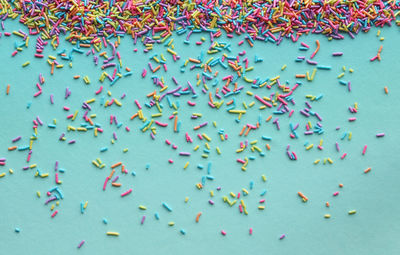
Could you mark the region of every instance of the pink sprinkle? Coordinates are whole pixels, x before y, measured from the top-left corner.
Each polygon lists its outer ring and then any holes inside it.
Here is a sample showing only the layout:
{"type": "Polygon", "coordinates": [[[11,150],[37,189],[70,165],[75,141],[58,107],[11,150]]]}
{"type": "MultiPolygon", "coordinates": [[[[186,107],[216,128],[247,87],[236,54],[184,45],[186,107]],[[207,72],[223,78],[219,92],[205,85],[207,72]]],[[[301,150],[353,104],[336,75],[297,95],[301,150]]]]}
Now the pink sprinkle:
{"type": "Polygon", "coordinates": [[[249,230],[249,234],[252,235],[253,231],[253,229],[251,227],[249,230]]]}
{"type": "Polygon", "coordinates": [[[287,236],[284,234],[282,235],[281,235],[279,239],[281,240],[285,238],[287,236]]]}
{"type": "Polygon", "coordinates": [[[226,231],[222,230],[221,229],[221,234],[224,236],[227,234],[226,231]]]}
{"type": "Polygon", "coordinates": [[[310,48],[309,45],[308,45],[303,42],[301,42],[301,45],[307,48],[310,48]]]}
{"type": "Polygon", "coordinates": [[[337,192],[333,193],[333,196],[338,196],[339,194],[338,190],[337,192]]]}
{"type": "Polygon", "coordinates": [[[58,214],[58,210],[57,210],[54,212],[53,213],[51,216],[53,218],[58,214]]]}
{"type": "Polygon", "coordinates": [[[171,164],[174,162],[172,161],[174,160],[170,159],[167,161],[171,164]]]}
{"type": "Polygon", "coordinates": [[[166,123],[162,123],[158,121],[155,121],[155,125],[156,124],[163,127],[167,127],[169,125],[166,123]]]}
{"type": "MultiPolygon", "coordinates": [[[[130,194],[132,191],[132,189],[130,189],[125,192],[121,194],[121,197],[123,197],[130,194]]],[[[107,176],[107,178],[108,178],[108,177],[107,176]]]]}
{"type": "Polygon", "coordinates": [[[353,118],[349,118],[348,121],[351,122],[355,121],[356,119],[356,117],[351,117],[353,118]]]}
{"type": "Polygon", "coordinates": [[[347,153],[344,153],[341,157],[341,159],[344,159],[346,157],[347,153]]]}
{"type": "Polygon", "coordinates": [[[109,177],[106,177],[105,181],[103,185],[103,191],[105,191],[108,181],[109,181],[109,177]]]}
{"type": "Polygon", "coordinates": [[[362,155],[365,155],[367,149],[367,145],[365,145],[362,152],[362,155]]]}
{"type": "Polygon", "coordinates": [[[103,88],[103,86],[100,86],[99,90],[95,92],[96,95],[100,94],[103,88]]]}

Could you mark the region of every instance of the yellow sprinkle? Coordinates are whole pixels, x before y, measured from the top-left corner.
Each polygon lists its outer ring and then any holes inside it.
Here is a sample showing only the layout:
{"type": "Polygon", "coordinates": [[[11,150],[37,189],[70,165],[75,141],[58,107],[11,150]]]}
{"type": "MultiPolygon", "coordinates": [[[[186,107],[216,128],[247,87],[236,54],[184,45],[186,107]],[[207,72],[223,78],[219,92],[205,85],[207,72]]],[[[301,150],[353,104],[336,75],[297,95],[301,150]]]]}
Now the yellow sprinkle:
{"type": "Polygon", "coordinates": [[[197,151],[199,149],[199,145],[197,145],[196,147],[195,145],[194,151],[197,151]]]}
{"type": "Polygon", "coordinates": [[[30,63],[31,62],[27,61],[21,65],[23,66],[21,67],[25,67],[29,65],[30,63]]]}
{"type": "Polygon", "coordinates": [[[266,182],[267,178],[264,174],[260,177],[262,177],[263,182],[266,182]]]}
{"type": "Polygon", "coordinates": [[[327,158],[328,161],[331,165],[333,162],[331,158],[327,158]]]}
{"type": "Polygon", "coordinates": [[[265,208],[265,206],[258,206],[259,211],[260,210],[264,210],[265,208]]]}
{"type": "Polygon", "coordinates": [[[40,191],[37,191],[36,193],[38,198],[42,197],[41,196],[41,195],[40,191]]]}
{"type": "Polygon", "coordinates": [[[288,65],[284,64],[281,69],[281,71],[285,70],[287,66],[288,65]]]}
{"type": "Polygon", "coordinates": [[[0,174],[0,178],[4,177],[4,176],[7,174],[3,172],[3,173],[0,174]]]}
{"type": "Polygon", "coordinates": [[[237,196],[232,192],[230,192],[230,195],[234,198],[237,196]]]}
{"type": "Polygon", "coordinates": [[[209,137],[204,133],[202,135],[209,143],[211,140],[211,138],[209,137]]]}
{"type": "Polygon", "coordinates": [[[185,202],[186,204],[189,200],[189,197],[185,197],[185,202]]]}
{"type": "Polygon", "coordinates": [[[307,145],[306,150],[312,149],[310,148],[313,148],[314,145],[312,144],[308,146],[307,145]]]}
{"type": "Polygon", "coordinates": [[[176,224],[173,222],[169,222],[168,225],[170,226],[174,226],[176,224]]]}
{"type": "Polygon", "coordinates": [[[329,214],[325,214],[324,217],[326,218],[330,218],[332,216],[329,214]]]}
{"type": "Polygon", "coordinates": [[[83,207],[85,210],[87,208],[88,202],[89,201],[86,201],[83,207]]]}
{"type": "Polygon", "coordinates": [[[189,162],[186,162],[185,166],[184,164],[184,169],[185,169],[189,166],[189,162]]]}
{"type": "Polygon", "coordinates": [[[314,164],[318,164],[320,161],[320,159],[318,159],[314,161],[314,164]]]}
{"type": "Polygon", "coordinates": [[[9,171],[10,174],[13,174],[14,173],[13,169],[10,168],[9,171]]]}
{"type": "Polygon", "coordinates": [[[109,236],[119,236],[119,233],[117,232],[107,232],[106,234],[109,236]]]}
{"type": "Polygon", "coordinates": [[[145,206],[141,205],[139,207],[140,210],[147,210],[147,208],[145,206]]]}
{"type": "Polygon", "coordinates": [[[214,193],[211,189],[210,194],[210,196],[213,197],[214,195],[214,193]]]}
{"type": "Polygon", "coordinates": [[[351,215],[356,213],[356,210],[351,210],[347,213],[351,215]]]}

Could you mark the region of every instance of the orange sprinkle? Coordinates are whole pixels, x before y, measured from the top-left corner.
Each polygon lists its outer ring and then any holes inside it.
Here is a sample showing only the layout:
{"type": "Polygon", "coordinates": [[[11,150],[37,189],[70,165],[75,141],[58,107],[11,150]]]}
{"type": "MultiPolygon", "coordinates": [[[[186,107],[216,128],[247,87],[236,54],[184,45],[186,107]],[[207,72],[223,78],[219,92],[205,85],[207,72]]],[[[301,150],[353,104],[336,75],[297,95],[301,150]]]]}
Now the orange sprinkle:
{"type": "Polygon", "coordinates": [[[10,87],[9,83],[7,86],[6,93],[8,95],[9,95],[10,87]]]}
{"type": "Polygon", "coordinates": [[[8,151],[12,151],[18,148],[16,147],[18,146],[11,146],[13,147],[9,147],[8,150],[8,151]]]}
{"type": "Polygon", "coordinates": [[[233,100],[232,100],[228,102],[227,101],[226,105],[229,105],[233,103],[233,100]]]}
{"type": "Polygon", "coordinates": [[[199,219],[202,214],[203,213],[199,212],[196,217],[196,223],[200,222],[199,221],[199,219]]]}
{"type": "Polygon", "coordinates": [[[387,95],[388,93],[388,89],[385,85],[384,90],[387,95]]]}
{"type": "Polygon", "coordinates": [[[213,93],[209,92],[209,98],[211,103],[213,103],[212,94],[213,93]]]}
{"type": "Polygon", "coordinates": [[[134,113],[136,114],[132,115],[130,119],[132,120],[139,115],[137,114],[139,113],[134,113]]]}
{"type": "Polygon", "coordinates": [[[121,187],[121,183],[112,183],[112,186],[117,187],[121,187]]]}
{"type": "Polygon", "coordinates": [[[271,149],[269,144],[266,144],[267,149],[270,150],[271,149]]]}
{"type": "Polygon", "coordinates": [[[295,78],[304,78],[307,76],[304,74],[297,74],[296,73],[295,78]]]}
{"type": "Polygon", "coordinates": [[[125,67],[126,71],[130,72],[132,70],[130,68],[126,67],[126,69],[125,67]]]}
{"type": "Polygon", "coordinates": [[[240,133],[239,134],[240,137],[244,132],[246,128],[246,125],[244,125],[240,133]]]}
{"type": "Polygon", "coordinates": [[[75,79],[79,79],[80,77],[80,75],[76,75],[72,77],[75,79]]]}
{"type": "Polygon", "coordinates": [[[115,169],[113,169],[110,174],[109,177],[110,180],[115,172],[115,169]]]}
{"type": "Polygon", "coordinates": [[[176,114],[174,121],[174,131],[177,132],[177,127],[178,117],[176,114]]]}
{"type": "Polygon", "coordinates": [[[112,169],[117,167],[121,165],[122,163],[123,162],[119,162],[115,163],[115,164],[111,166],[112,169]]]}
{"type": "Polygon", "coordinates": [[[197,64],[201,63],[200,60],[191,58],[189,58],[189,59],[190,62],[199,63],[197,64]]]}
{"type": "Polygon", "coordinates": [[[161,66],[159,64],[157,67],[153,69],[153,73],[154,73],[159,70],[161,66]]]}
{"type": "Polygon", "coordinates": [[[365,171],[364,169],[364,173],[367,173],[371,171],[371,167],[367,168],[365,171]]]}
{"type": "Polygon", "coordinates": [[[147,93],[147,97],[151,97],[155,95],[156,93],[156,91],[153,92],[148,94],[147,93]]]}
{"type": "Polygon", "coordinates": [[[92,120],[90,119],[92,118],[88,118],[88,122],[93,126],[94,124],[92,120]]]}
{"type": "Polygon", "coordinates": [[[304,199],[302,200],[308,201],[308,199],[302,192],[298,192],[298,195],[302,198],[304,199]]]}
{"type": "Polygon", "coordinates": [[[329,202],[326,202],[326,207],[330,207],[330,206],[329,202]]]}
{"type": "Polygon", "coordinates": [[[266,120],[266,122],[268,122],[272,119],[272,115],[270,115],[266,120]]]}
{"type": "Polygon", "coordinates": [[[245,135],[246,137],[251,129],[249,126],[246,132],[245,131],[245,135]]]}
{"type": "Polygon", "coordinates": [[[217,70],[214,74],[214,78],[215,77],[217,76],[219,72],[217,70]]]}
{"type": "Polygon", "coordinates": [[[51,73],[53,76],[54,72],[54,66],[55,66],[54,62],[52,62],[51,69],[51,73]]]}

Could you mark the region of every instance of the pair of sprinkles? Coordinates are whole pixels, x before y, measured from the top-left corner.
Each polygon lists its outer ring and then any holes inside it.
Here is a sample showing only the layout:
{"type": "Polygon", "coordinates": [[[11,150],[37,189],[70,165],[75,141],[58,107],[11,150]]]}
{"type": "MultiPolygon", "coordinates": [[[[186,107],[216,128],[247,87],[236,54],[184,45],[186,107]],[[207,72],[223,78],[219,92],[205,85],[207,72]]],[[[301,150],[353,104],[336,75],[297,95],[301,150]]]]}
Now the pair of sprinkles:
{"type": "MultiPolygon", "coordinates": [[[[215,182],[211,158],[229,153],[221,150],[218,144],[229,143],[231,135],[219,123],[196,111],[196,106],[201,103],[199,97],[208,99],[206,104],[212,111],[227,112],[236,126],[241,140],[235,150],[237,163],[241,171],[246,172],[254,161],[264,157],[272,150],[282,150],[290,161],[302,160],[299,153],[292,150],[289,143],[283,149],[272,146],[277,138],[266,133],[260,136],[254,135],[267,124],[280,133],[289,131],[287,135],[293,140],[324,135],[323,117],[312,107],[322,101],[324,95],[306,95],[302,109],[297,109],[295,97],[301,87],[313,82],[316,76],[332,70],[332,66],[318,61],[321,45],[317,39],[314,46],[301,42],[299,50],[301,54],[294,59],[294,64],[306,66],[307,71],[293,75],[294,81],[285,81],[280,77],[288,65],[282,66],[281,72],[272,77],[253,77],[252,72],[264,60],[245,51],[233,54],[231,42],[220,39],[223,32],[228,38],[242,35],[245,39],[239,42],[239,46],[246,42],[251,47],[262,42],[280,44],[285,37],[294,42],[303,34],[313,33],[326,35],[330,39],[344,39],[343,32],[353,37],[361,31],[367,32],[373,27],[391,25],[399,13],[400,5],[394,1],[353,2],[339,1],[258,1],[238,4],[234,1],[221,2],[183,1],[173,4],[168,1],[147,2],[87,1],[46,1],[41,2],[25,1],[2,2],[1,23],[4,30],[4,20],[19,18],[29,31],[2,32],[5,36],[19,39],[11,56],[18,59],[23,50],[28,48],[31,37],[36,39],[34,58],[46,61],[49,67],[48,75],[57,75],[57,70],[68,66],[72,68],[74,55],[78,54],[93,58],[94,65],[102,71],[98,81],[102,85],[93,89],[93,97],[83,100],[79,106],[67,106],[68,99],[75,96],[69,86],[65,88],[63,111],[65,120],[49,119],[46,124],[37,116],[32,121],[33,134],[29,137],[18,136],[12,139],[8,148],[9,153],[25,153],[27,164],[21,170],[33,172],[34,177],[45,178],[54,178],[54,184],[47,189],[44,204],[50,207],[50,217],[55,218],[59,212],[58,207],[64,198],[62,176],[65,172],[56,160],[53,174],[40,169],[37,163],[31,163],[35,141],[39,140],[39,130],[46,128],[61,132],[58,140],[71,146],[80,140],[71,134],[75,133],[81,135],[92,131],[94,138],[104,139],[103,130],[113,130],[110,146],[99,145],[99,153],[114,153],[120,132],[141,132],[152,140],[162,139],[175,153],[176,158],[188,159],[182,168],[194,167],[205,172],[193,185],[199,192],[204,191],[210,183],[215,182]],[[120,50],[121,38],[127,36],[132,37],[135,45],[139,39],[144,45],[149,60],[144,66],[132,69],[124,64],[120,50]],[[145,100],[137,94],[132,98],[125,94],[113,95],[111,90],[122,79],[130,79],[134,73],[139,73],[143,79],[153,85],[145,100]],[[190,44],[191,34],[201,32],[210,35],[210,47],[205,49],[206,40],[203,36],[193,47],[202,47],[200,55],[185,59],[179,55],[179,47],[175,46],[173,35],[186,35],[185,44],[190,44]],[[157,138],[159,129],[167,129],[185,140],[188,145],[181,149],[172,141],[176,136],[157,138]],[[167,78],[168,70],[178,66],[181,73],[189,73],[193,77],[186,81],[179,77],[167,78]],[[111,111],[108,123],[97,122],[95,112],[101,108],[111,111]],[[131,116],[124,116],[114,109],[126,106],[135,108],[131,116]],[[245,114],[256,109],[260,115],[247,123],[243,121],[245,114]],[[68,49],[60,49],[60,39],[65,39],[71,43],[68,49]],[[46,56],[44,49],[51,46],[56,54],[46,56]],[[282,120],[290,120],[288,129],[281,128],[282,120]],[[191,116],[185,119],[185,111],[189,108],[194,110],[191,116]],[[156,52],[155,44],[163,45],[164,49],[156,52]],[[128,100],[135,103],[129,106],[128,100]]],[[[240,215],[249,215],[248,206],[254,206],[249,199],[251,193],[258,193],[260,199],[255,207],[260,211],[266,210],[267,178],[263,174],[257,184],[252,180],[248,186],[232,191],[226,191],[219,187],[210,191],[209,207],[222,203],[235,208],[240,215]],[[212,198],[219,195],[220,199],[212,198]]],[[[141,175],[131,170],[121,162],[110,164],[99,157],[91,161],[94,168],[107,170],[101,190],[105,192],[109,189],[121,189],[120,198],[134,200],[133,188],[125,185],[124,180],[133,176],[139,179],[141,175]]],[[[349,152],[342,152],[340,144],[351,141],[352,131],[345,131],[333,145],[338,155],[327,155],[322,158],[323,165],[333,164],[335,159],[344,161],[349,152]]],[[[47,94],[44,75],[40,73],[34,84],[33,100],[47,94]]],[[[350,76],[355,70],[343,66],[337,80],[351,92],[351,81],[341,79],[350,76]]],[[[317,146],[305,140],[304,147],[307,154],[314,150],[324,151],[322,138],[317,146]]],[[[81,81],[85,86],[95,86],[90,76],[74,75],[71,80],[81,81]]],[[[160,201],[160,206],[173,216],[173,205],[160,201]]],[[[347,107],[352,116],[359,111],[358,103],[347,107]]],[[[381,60],[382,45],[369,61],[381,60]]],[[[61,99],[50,94],[50,104],[56,106],[61,99]]],[[[84,215],[89,201],[81,201],[80,213],[84,215]]],[[[195,223],[201,224],[200,218],[206,211],[195,214],[195,223]]],[[[308,197],[300,191],[296,194],[305,202],[309,201],[308,197]]],[[[108,231],[107,236],[118,237],[120,232],[108,231]]],[[[30,61],[24,61],[20,68],[30,68],[30,61]]],[[[331,57],[341,57],[344,52],[332,52],[331,57]]],[[[167,158],[169,164],[175,168],[175,158],[167,158]]],[[[158,212],[152,212],[156,221],[162,221],[158,212]]],[[[0,166],[6,166],[6,158],[0,158],[0,166]]],[[[376,138],[383,139],[386,133],[378,132],[376,138]]],[[[144,214],[139,220],[143,226],[147,218],[144,214]]],[[[137,207],[142,211],[149,210],[144,204],[137,207]]],[[[349,117],[347,122],[356,122],[357,117],[349,117]]],[[[169,220],[166,225],[173,227],[177,223],[169,220]]],[[[81,248],[86,241],[82,239],[76,248],[81,248]]],[[[220,235],[225,236],[229,233],[221,228],[220,235]]],[[[186,235],[187,231],[181,227],[179,234],[186,235]]],[[[372,170],[369,166],[363,171],[366,175],[372,170]]],[[[6,85],[6,95],[10,94],[10,85],[6,85]]],[[[367,148],[366,144],[362,149],[362,155],[366,154],[367,148]]],[[[346,212],[351,215],[357,214],[355,209],[346,212]]],[[[36,191],[37,198],[41,200],[41,191],[36,191]]],[[[283,240],[287,234],[280,234],[278,239],[283,240]]],[[[313,162],[316,166],[322,160],[318,158],[313,162]]],[[[325,219],[331,218],[331,214],[324,214],[325,219]]],[[[388,89],[385,85],[383,93],[388,94],[388,89]]],[[[129,148],[122,148],[122,152],[127,153],[129,148]]],[[[253,226],[249,231],[249,235],[253,235],[253,226]]],[[[332,197],[340,196],[337,190],[332,197]]],[[[0,177],[7,176],[4,171],[0,177]]]]}

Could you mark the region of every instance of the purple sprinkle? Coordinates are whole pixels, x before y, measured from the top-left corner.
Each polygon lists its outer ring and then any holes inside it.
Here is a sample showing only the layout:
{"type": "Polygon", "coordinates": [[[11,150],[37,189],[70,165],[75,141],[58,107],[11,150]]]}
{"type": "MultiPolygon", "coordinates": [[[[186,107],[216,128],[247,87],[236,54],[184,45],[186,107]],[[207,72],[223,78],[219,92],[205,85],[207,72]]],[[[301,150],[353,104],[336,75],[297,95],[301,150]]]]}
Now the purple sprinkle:
{"type": "Polygon", "coordinates": [[[85,240],[82,240],[78,245],[77,247],[78,249],[82,247],[82,246],[85,242],[85,240]]]}
{"type": "Polygon", "coordinates": [[[19,136],[15,138],[12,140],[13,143],[18,141],[23,137],[19,136]]]}

